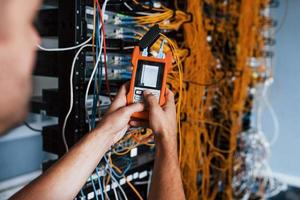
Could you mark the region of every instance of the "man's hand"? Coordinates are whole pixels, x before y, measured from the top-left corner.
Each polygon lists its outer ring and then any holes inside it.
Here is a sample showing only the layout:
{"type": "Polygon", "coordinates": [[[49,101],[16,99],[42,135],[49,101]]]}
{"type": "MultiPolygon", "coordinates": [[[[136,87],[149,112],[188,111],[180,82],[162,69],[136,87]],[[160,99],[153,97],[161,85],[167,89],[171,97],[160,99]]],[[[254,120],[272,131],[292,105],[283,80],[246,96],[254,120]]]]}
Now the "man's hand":
{"type": "Polygon", "coordinates": [[[126,106],[127,103],[126,98],[128,84],[124,84],[120,89],[117,95],[111,105],[108,111],[103,118],[99,123],[95,131],[100,130],[100,129],[105,132],[106,131],[110,133],[114,134],[113,144],[114,143],[115,143],[121,139],[124,135],[129,127],[129,122],[132,114],[136,112],[140,112],[144,110],[144,106],[140,103],[136,103],[126,106]]]}
{"type": "MultiPolygon", "coordinates": [[[[156,97],[149,92],[145,91],[144,94],[145,99],[146,107],[149,112],[149,123],[144,125],[148,125],[154,132],[156,148],[155,159],[153,173],[150,189],[148,200],[162,200],[166,199],[179,200],[184,200],[185,198],[182,182],[178,158],[177,149],[177,133],[176,112],[176,108],[174,100],[174,96],[172,92],[167,89],[166,94],[166,102],[161,108],[156,97]]],[[[130,124],[136,126],[143,125],[143,123],[135,121],[131,121],[130,124]]]]}
{"type": "Polygon", "coordinates": [[[111,145],[121,139],[129,126],[128,124],[133,113],[142,111],[145,107],[141,104],[133,104],[126,107],[126,85],[123,85],[112,104],[108,112],[93,131],[92,134],[86,134],[76,145],[72,147],[68,153],[64,155],[61,159],[39,178],[31,183],[15,195],[12,199],[21,200],[41,199],[45,200],[62,199],[74,199],[78,193],[78,192],[86,182],[87,178],[91,175],[95,168],[99,163],[103,156],[111,145]]]}
{"type": "Polygon", "coordinates": [[[174,94],[167,88],[166,95],[166,103],[161,107],[158,103],[158,101],[156,97],[148,91],[144,92],[145,101],[147,108],[149,112],[149,122],[132,121],[129,123],[133,126],[144,126],[148,127],[152,129],[154,133],[156,142],[158,144],[168,145],[172,145],[172,147],[177,148],[177,133],[176,112],[176,108],[174,100],[174,94]]]}

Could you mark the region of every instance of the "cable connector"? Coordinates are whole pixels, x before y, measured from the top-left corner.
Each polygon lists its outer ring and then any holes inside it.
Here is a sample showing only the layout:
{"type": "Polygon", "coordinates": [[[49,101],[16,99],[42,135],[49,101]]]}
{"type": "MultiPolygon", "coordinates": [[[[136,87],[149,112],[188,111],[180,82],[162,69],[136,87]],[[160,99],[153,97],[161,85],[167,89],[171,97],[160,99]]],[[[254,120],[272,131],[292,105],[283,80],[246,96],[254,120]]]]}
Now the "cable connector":
{"type": "Polygon", "coordinates": [[[157,58],[162,58],[160,59],[165,58],[165,55],[163,51],[164,49],[164,44],[167,42],[165,41],[167,40],[163,39],[160,46],[159,52],[157,58]]]}
{"type": "Polygon", "coordinates": [[[148,55],[148,47],[146,48],[144,48],[142,54],[142,56],[147,57],[148,55]]]}
{"type": "Polygon", "coordinates": [[[141,49],[150,48],[156,41],[159,38],[161,30],[160,29],[158,25],[157,24],[155,25],[149,29],[149,30],[142,38],[139,43],[140,50],[141,49]]]}

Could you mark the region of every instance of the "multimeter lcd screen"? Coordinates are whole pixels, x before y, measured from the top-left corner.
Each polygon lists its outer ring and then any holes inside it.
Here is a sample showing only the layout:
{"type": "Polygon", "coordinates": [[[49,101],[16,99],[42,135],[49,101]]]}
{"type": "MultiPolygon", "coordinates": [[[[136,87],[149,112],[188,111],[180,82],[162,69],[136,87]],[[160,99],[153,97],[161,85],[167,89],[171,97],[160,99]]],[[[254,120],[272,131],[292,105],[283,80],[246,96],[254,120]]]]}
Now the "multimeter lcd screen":
{"type": "Polygon", "coordinates": [[[158,63],[146,61],[139,60],[136,76],[135,86],[137,87],[141,87],[155,89],[161,89],[163,76],[163,70],[164,64],[162,63],[158,63]]]}

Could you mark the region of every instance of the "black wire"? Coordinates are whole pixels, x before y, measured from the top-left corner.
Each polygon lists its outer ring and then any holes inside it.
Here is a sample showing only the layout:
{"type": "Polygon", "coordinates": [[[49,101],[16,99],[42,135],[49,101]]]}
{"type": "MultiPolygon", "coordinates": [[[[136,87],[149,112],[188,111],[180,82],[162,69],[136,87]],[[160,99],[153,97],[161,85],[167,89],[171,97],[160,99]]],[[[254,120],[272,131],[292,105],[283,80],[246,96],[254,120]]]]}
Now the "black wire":
{"type": "Polygon", "coordinates": [[[37,129],[30,126],[28,123],[24,121],[25,122],[23,122],[26,127],[33,131],[38,132],[42,132],[42,130],[37,129]]]}

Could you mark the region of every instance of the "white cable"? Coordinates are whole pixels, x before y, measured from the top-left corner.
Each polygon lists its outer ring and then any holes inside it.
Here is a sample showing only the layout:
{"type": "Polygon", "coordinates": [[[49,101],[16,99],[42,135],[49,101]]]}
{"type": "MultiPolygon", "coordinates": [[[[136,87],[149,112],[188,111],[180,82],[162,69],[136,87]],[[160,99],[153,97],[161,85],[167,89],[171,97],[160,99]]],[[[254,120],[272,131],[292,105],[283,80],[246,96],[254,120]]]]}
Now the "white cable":
{"type": "Polygon", "coordinates": [[[120,192],[121,191],[117,191],[118,196],[120,200],[123,200],[122,196],[120,192]]]}
{"type": "Polygon", "coordinates": [[[119,200],[116,190],[115,186],[113,189],[113,190],[115,197],[116,200],[119,200]]]}
{"type": "MultiPolygon", "coordinates": [[[[128,198],[124,190],[120,184],[117,184],[118,187],[123,195],[125,199],[126,200],[128,200],[128,198]]],[[[126,177],[125,176],[125,178],[126,178],[126,177]]]]}
{"type": "Polygon", "coordinates": [[[73,95],[74,97],[73,90],[73,77],[75,65],[79,55],[82,50],[87,47],[91,47],[94,45],[89,44],[85,44],[87,45],[82,46],[77,52],[73,60],[70,75],[70,106],[66,116],[64,120],[62,131],[62,134],[63,142],[67,153],[69,149],[68,146],[65,135],[65,132],[67,121],[71,113],[73,106],[73,95]]]}
{"type": "MultiPolygon", "coordinates": [[[[108,50],[120,50],[120,48],[116,47],[107,47],[108,50]]],[[[134,49],[134,46],[126,46],[128,47],[123,47],[124,50],[134,49]]]]}
{"type": "MultiPolygon", "coordinates": [[[[103,42],[105,35],[104,37],[102,30],[101,32],[101,36],[100,49],[97,60],[92,73],[87,86],[85,97],[85,104],[87,103],[88,97],[88,93],[92,82],[98,67],[100,61],[103,48],[103,42]]],[[[102,7],[102,16],[106,15],[105,14],[106,7],[108,0],[105,0],[102,7]]],[[[89,114],[88,113],[87,108],[85,105],[86,114],[88,121],[89,127],[89,131],[91,130],[91,126],[89,118],[89,114]]],[[[101,29],[102,25],[101,23],[99,26],[99,29],[101,29]]]]}
{"type": "MultiPolygon", "coordinates": [[[[275,111],[271,104],[267,95],[267,92],[269,88],[272,84],[274,80],[273,81],[273,76],[272,72],[276,71],[275,70],[275,66],[276,52],[274,58],[272,57],[268,59],[267,56],[265,62],[266,62],[266,66],[270,66],[270,68],[267,74],[268,78],[265,82],[263,86],[263,90],[261,98],[261,102],[259,102],[257,112],[257,125],[258,131],[262,131],[262,120],[263,104],[265,104],[265,105],[269,111],[274,125],[273,136],[269,141],[269,145],[271,146],[275,144],[278,139],[279,135],[280,128],[279,125],[279,121],[275,111]]],[[[271,30],[267,32],[267,37],[274,38],[275,36],[276,30],[274,29],[269,29],[271,30]]],[[[271,51],[275,52],[276,50],[275,46],[270,46],[270,51],[271,51]]]]}
{"type": "MultiPolygon", "coordinates": [[[[128,200],[128,198],[123,188],[122,187],[111,172],[112,168],[111,167],[107,161],[106,159],[107,165],[109,167],[109,171],[107,168],[107,171],[110,175],[113,181],[116,182],[118,187],[122,193],[125,199],[126,200],[128,200]]],[[[125,179],[127,178],[125,177],[124,177],[125,179]]]]}
{"type": "MultiPolygon", "coordinates": [[[[268,96],[266,94],[262,97],[264,97],[264,101],[267,108],[268,108],[269,112],[271,115],[271,117],[273,121],[274,126],[273,135],[269,142],[271,146],[275,144],[279,137],[279,121],[275,111],[269,100],[268,96]]],[[[269,86],[266,87],[270,88],[268,87],[272,84],[271,82],[269,86]]]]}
{"type": "MultiPolygon", "coordinates": [[[[78,57],[80,52],[86,47],[90,47],[94,46],[90,44],[86,44],[93,38],[91,36],[87,41],[82,44],[84,45],[81,44],[74,47],[69,47],[72,48],[79,48],[77,47],[81,45],[81,47],[76,54],[73,60],[70,77],[70,105],[69,110],[64,120],[62,132],[62,136],[64,145],[67,153],[69,150],[65,135],[65,132],[67,121],[71,113],[73,106],[73,82],[73,75],[76,61],[78,57]]],[[[86,92],[85,100],[85,104],[86,104],[88,96],[88,92],[92,81],[96,71],[98,65],[100,61],[100,57],[102,52],[103,37],[101,37],[101,46],[98,59],[97,60],[96,64],[90,79],[88,85],[86,92]]],[[[102,10],[104,10],[105,11],[108,0],[106,0],[103,5],[102,10]]],[[[86,114],[88,118],[88,112],[86,107],[85,105],[86,110],[86,114]]],[[[54,51],[58,49],[53,49],[50,51],[54,51]]],[[[101,24],[99,27],[100,30],[101,26],[101,24]]],[[[90,127],[90,122],[89,124],[89,129],[90,127]]]]}
{"type": "Polygon", "coordinates": [[[91,129],[91,125],[89,117],[89,115],[86,104],[87,104],[88,99],[88,95],[90,88],[92,82],[94,77],[97,70],[97,68],[99,64],[102,52],[103,46],[102,48],[103,42],[103,37],[101,37],[101,40],[100,45],[101,45],[98,58],[96,62],[95,66],[93,70],[90,78],[88,83],[85,95],[85,104],[86,116],[88,120],[89,128],[89,132],[91,129]]]}
{"type": "Polygon", "coordinates": [[[141,12],[136,12],[136,14],[148,16],[150,16],[154,13],[141,12]]]}
{"type": "Polygon", "coordinates": [[[270,78],[269,79],[265,81],[263,88],[262,96],[261,98],[262,102],[260,104],[258,108],[257,115],[257,125],[258,131],[262,131],[262,121],[263,103],[264,103],[267,108],[268,109],[272,119],[274,125],[273,136],[269,141],[270,141],[269,143],[271,146],[275,144],[278,139],[279,135],[279,121],[275,111],[268,98],[267,93],[267,92],[269,88],[272,84],[274,79],[270,78]]]}
{"type": "Polygon", "coordinates": [[[136,185],[146,185],[150,182],[148,181],[137,181],[133,183],[136,185]]]}
{"type": "Polygon", "coordinates": [[[147,197],[149,197],[150,188],[151,184],[152,175],[152,171],[149,172],[149,177],[147,187],[147,197]]]}
{"type": "Polygon", "coordinates": [[[37,45],[38,48],[43,51],[53,52],[66,51],[77,49],[89,43],[92,39],[92,37],[90,37],[90,38],[86,40],[86,41],[82,43],[72,47],[60,48],[49,48],[43,47],[39,45],[37,45]]]}
{"type": "Polygon", "coordinates": [[[130,11],[133,11],[133,7],[132,9],[125,1],[124,4],[130,11]]]}

